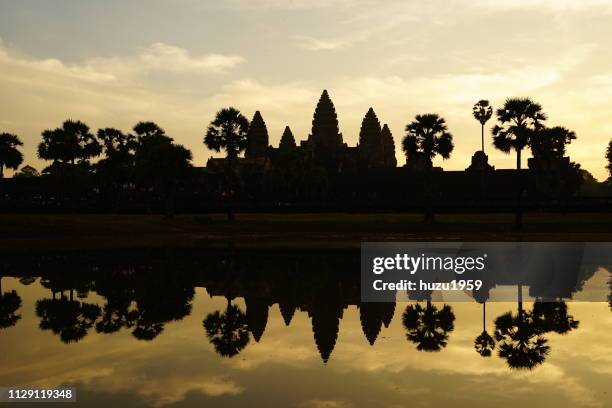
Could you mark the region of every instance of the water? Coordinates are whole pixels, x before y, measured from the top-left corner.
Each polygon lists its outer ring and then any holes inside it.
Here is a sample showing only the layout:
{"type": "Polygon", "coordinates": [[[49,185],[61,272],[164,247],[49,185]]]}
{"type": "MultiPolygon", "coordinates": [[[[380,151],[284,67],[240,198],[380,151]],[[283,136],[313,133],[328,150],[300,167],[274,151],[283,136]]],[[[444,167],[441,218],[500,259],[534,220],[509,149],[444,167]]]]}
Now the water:
{"type": "MultiPolygon", "coordinates": [[[[483,322],[483,305],[476,302],[443,303],[426,301],[389,304],[359,304],[358,255],[352,251],[141,250],[34,254],[3,254],[0,263],[3,303],[0,342],[0,385],[54,387],[65,383],[77,387],[77,406],[144,406],[387,407],[441,406],[474,407],[539,406],[611,407],[612,403],[609,385],[612,379],[612,313],[607,302],[522,303],[522,315],[516,302],[487,303],[483,322]],[[473,343],[484,330],[490,335],[501,334],[490,357],[481,357],[473,343]],[[498,355],[510,346],[520,346],[521,338],[532,352],[498,355]],[[15,302],[14,289],[22,304],[11,316],[9,306],[15,302]],[[508,331],[501,324],[510,318],[508,331]]],[[[581,291],[608,290],[609,271],[600,267],[583,285],[581,291]]]]}

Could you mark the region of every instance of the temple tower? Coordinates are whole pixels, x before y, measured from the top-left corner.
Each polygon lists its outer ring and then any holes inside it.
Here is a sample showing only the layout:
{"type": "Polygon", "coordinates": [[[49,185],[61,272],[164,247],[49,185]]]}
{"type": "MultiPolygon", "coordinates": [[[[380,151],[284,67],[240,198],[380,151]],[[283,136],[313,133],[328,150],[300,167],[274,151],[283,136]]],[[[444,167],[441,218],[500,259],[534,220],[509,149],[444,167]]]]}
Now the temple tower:
{"type": "Polygon", "coordinates": [[[359,137],[359,160],[360,168],[364,169],[373,168],[379,168],[384,166],[383,147],[381,132],[381,127],[378,119],[373,109],[370,107],[362,122],[359,137]]]}
{"type": "Polygon", "coordinates": [[[395,154],[395,145],[393,137],[391,132],[387,124],[384,125],[381,131],[381,135],[383,150],[383,157],[384,167],[397,167],[397,160],[395,154]]]}
{"type": "Polygon", "coordinates": [[[310,147],[314,161],[331,172],[338,172],[342,167],[342,151],[344,146],[342,135],[339,131],[339,126],[336,111],[327,91],[324,90],[319,100],[313,116],[312,126],[312,130],[307,143],[310,147]]]}
{"type": "Polygon", "coordinates": [[[265,123],[259,111],[256,111],[249,127],[247,134],[247,147],[245,153],[245,158],[249,159],[266,157],[269,141],[268,131],[265,123]]]}
{"type": "Polygon", "coordinates": [[[290,151],[296,148],[296,144],[294,136],[289,126],[286,126],[282,135],[279,146],[279,149],[283,151],[290,151]]]}

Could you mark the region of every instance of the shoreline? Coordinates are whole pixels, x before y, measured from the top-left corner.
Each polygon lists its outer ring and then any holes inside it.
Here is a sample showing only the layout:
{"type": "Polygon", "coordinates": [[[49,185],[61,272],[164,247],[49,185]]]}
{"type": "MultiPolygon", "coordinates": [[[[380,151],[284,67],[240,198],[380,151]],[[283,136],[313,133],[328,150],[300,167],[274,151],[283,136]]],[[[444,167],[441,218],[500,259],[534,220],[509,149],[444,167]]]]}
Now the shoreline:
{"type": "Polygon", "coordinates": [[[525,225],[521,231],[514,230],[512,214],[437,214],[434,225],[424,225],[421,214],[344,214],[238,214],[235,223],[226,223],[224,214],[190,215],[183,214],[167,220],[160,215],[68,214],[0,214],[0,252],[8,251],[100,249],[150,247],[201,247],[206,248],[223,247],[266,248],[300,247],[327,248],[358,248],[362,241],[562,241],[595,242],[612,241],[612,214],[579,214],[531,213],[525,214],[525,225]]]}

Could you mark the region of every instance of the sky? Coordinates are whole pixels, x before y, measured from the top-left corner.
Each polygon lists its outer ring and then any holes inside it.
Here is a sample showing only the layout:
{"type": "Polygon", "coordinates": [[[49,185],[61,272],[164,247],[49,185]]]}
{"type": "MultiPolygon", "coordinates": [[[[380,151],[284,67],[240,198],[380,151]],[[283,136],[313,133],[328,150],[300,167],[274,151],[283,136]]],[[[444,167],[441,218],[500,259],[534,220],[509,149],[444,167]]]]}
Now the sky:
{"type": "MultiPolygon", "coordinates": [[[[548,126],[565,126],[578,134],[568,150],[570,157],[601,180],[607,177],[604,157],[606,145],[612,137],[612,0],[433,0],[425,2],[398,0],[123,0],[92,1],[86,0],[0,0],[0,132],[16,133],[24,143],[25,162],[41,170],[46,164],[35,157],[42,130],[58,127],[67,117],[84,121],[93,129],[115,127],[128,132],[138,121],[153,120],[178,142],[193,150],[195,166],[203,166],[213,154],[201,143],[206,128],[220,107],[235,106],[249,118],[259,109],[269,129],[271,145],[277,146],[285,125],[289,125],[298,141],[306,139],[310,131],[313,111],[323,89],[327,89],[336,107],[345,143],[356,145],[361,122],[369,107],[373,107],[380,121],[389,125],[395,140],[399,165],[406,163],[400,148],[406,124],[418,113],[438,113],[446,120],[456,146],[449,160],[436,159],[435,164],[452,171],[467,168],[473,153],[480,148],[480,125],[471,115],[472,104],[485,98],[498,108],[506,98],[528,96],[541,104],[549,117],[548,126]]],[[[516,158],[493,149],[489,132],[484,145],[491,164],[499,168],[513,168],[516,158]]],[[[487,125],[487,131],[495,124],[493,118],[487,125]]]]}

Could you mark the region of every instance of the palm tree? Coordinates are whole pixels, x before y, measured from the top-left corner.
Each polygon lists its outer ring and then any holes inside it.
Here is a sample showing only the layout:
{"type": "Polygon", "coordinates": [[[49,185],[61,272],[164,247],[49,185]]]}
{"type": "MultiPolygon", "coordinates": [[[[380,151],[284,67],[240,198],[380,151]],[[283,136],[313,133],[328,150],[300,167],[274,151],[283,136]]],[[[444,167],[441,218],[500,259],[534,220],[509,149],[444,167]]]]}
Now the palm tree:
{"type": "Polygon", "coordinates": [[[498,355],[506,360],[510,368],[521,369],[532,369],[536,366],[543,363],[550,350],[546,340],[534,322],[533,317],[530,313],[519,309],[518,315],[513,315],[510,311],[498,317],[495,321],[495,338],[499,342],[498,351],[498,355]]]}
{"type": "Polygon", "coordinates": [[[203,326],[210,341],[213,345],[217,353],[224,357],[233,357],[241,352],[249,344],[249,333],[246,315],[236,306],[231,304],[231,300],[228,295],[226,311],[223,313],[216,311],[207,315],[203,322],[203,326]]]}
{"type": "Polygon", "coordinates": [[[477,353],[484,357],[490,357],[495,346],[495,341],[493,337],[489,335],[486,329],[486,302],[483,302],[483,330],[481,334],[477,336],[474,342],[474,346],[477,353]]]}
{"type": "Polygon", "coordinates": [[[233,186],[234,172],[234,167],[239,154],[246,149],[247,143],[247,134],[249,126],[248,120],[236,108],[230,107],[219,110],[208,128],[204,140],[204,144],[210,149],[219,152],[224,149],[227,155],[228,207],[228,221],[232,221],[235,219],[233,206],[234,184],[233,186]]]}
{"type": "Polygon", "coordinates": [[[8,133],[0,133],[0,178],[3,178],[5,167],[11,169],[16,170],[20,166],[23,161],[23,154],[18,149],[19,146],[23,146],[23,144],[16,135],[8,133]]]}
{"type": "Polygon", "coordinates": [[[417,158],[422,158],[425,163],[426,178],[424,179],[425,183],[426,202],[425,217],[425,222],[433,222],[434,218],[431,200],[431,176],[433,164],[433,159],[436,155],[440,155],[444,159],[448,159],[454,147],[452,140],[452,135],[448,132],[445,120],[436,114],[424,114],[416,116],[414,121],[406,125],[406,135],[403,140],[402,146],[408,160],[417,158]]]}
{"type": "Polygon", "coordinates": [[[481,124],[481,149],[484,153],[484,127],[486,123],[491,117],[493,112],[488,100],[480,100],[473,106],[473,115],[476,120],[481,124]]]}
{"type": "MultiPolygon", "coordinates": [[[[505,101],[504,106],[496,111],[497,120],[501,123],[499,125],[495,125],[492,131],[494,146],[498,149],[505,153],[510,153],[513,149],[517,154],[516,166],[517,171],[521,169],[521,155],[524,148],[529,145],[533,134],[537,131],[543,128],[542,122],[548,118],[542,110],[541,105],[528,98],[510,98],[505,101]]],[[[522,181],[518,189],[516,215],[516,228],[522,227],[522,212],[521,203],[523,191],[522,181]]]]}
{"type": "Polygon", "coordinates": [[[406,335],[408,340],[416,344],[418,350],[432,352],[439,351],[447,345],[449,335],[454,329],[454,323],[455,317],[451,307],[445,304],[440,310],[428,300],[425,308],[418,304],[408,306],[403,315],[403,324],[406,331],[406,335]]]}
{"type": "Polygon", "coordinates": [[[74,164],[78,161],[87,164],[90,159],[97,156],[101,153],[102,148],[95,135],[91,133],[90,128],[84,123],[80,121],[67,120],[62,125],[62,127],[51,130],[45,130],[42,134],[43,141],[38,145],[38,155],[41,159],[50,160],[64,164],[74,164]]]}
{"type": "Polygon", "coordinates": [[[493,140],[495,147],[505,153],[510,153],[511,150],[515,150],[517,157],[516,167],[518,171],[521,169],[521,154],[523,149],[530,144],[530,139],[534,132],[543,128],[542,122],[546,120],[547,116],[542,110],[541,105],[528,98],[510,98],[505,101],[504,106],[496,111],[497,119],[501,125],[495,125],[492,130],[493,140]]]}

